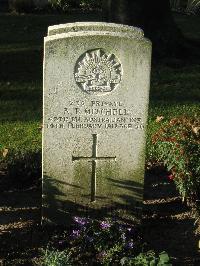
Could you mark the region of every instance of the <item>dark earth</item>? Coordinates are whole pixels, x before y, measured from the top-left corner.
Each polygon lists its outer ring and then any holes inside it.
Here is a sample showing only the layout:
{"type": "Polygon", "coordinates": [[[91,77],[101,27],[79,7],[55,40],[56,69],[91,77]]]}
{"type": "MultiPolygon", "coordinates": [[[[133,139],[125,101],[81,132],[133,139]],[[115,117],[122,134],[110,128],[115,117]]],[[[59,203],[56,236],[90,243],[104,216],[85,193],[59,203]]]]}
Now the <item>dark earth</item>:
{"type": "MultiPolygon", "coordinates": [[[[194,265],[200,265],[199,247],[200,227],[200,223],[196,217],[195,211],[191,207],[187,207],[182,201],[176,190],[173,182],[167,178],[168,174],[161,166],[156,166],[146,171],[145,184],[143,221],[142,224],[144,240],[150,248],[158,252],[167,251],[172,259],[173,265],[183,265],[187,266],[194,265]]],[[[40,226],[41,208],[41,187],[33,185],[27,188],[4,190],[0,195],[0,265],[6,266],[10,265],[14,266],[21,265],[27,266],[32,265],[37,261],[39,248],[46,247],[50,236],[52,232],[51,228],[40,226]]],[[[2,172],[1,179],[6,176],[2,172]]]]}

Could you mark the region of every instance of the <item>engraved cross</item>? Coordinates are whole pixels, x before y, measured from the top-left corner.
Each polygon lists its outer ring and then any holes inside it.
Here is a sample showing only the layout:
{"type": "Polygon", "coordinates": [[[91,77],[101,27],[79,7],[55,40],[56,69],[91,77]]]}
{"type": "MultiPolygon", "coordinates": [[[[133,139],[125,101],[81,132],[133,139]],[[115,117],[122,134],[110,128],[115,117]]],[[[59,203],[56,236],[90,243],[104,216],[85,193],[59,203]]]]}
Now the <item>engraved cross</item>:
{"type": "Polygon", "coordinates": [[[92,134],[93,138],[92,152],[92,156],[88,157],[83,156],[75,157],[77,156],[72,156],[72,161],[76,161],[83,160],[91,161],[92,162],[92,166],[91,183],[91,202],[94,202],[96,199],[96,173],[97,161],[100,160],[116,160],[116,156],[112,157],[99,156],[98,158],[97,153],[97,134],[92,134]]]}

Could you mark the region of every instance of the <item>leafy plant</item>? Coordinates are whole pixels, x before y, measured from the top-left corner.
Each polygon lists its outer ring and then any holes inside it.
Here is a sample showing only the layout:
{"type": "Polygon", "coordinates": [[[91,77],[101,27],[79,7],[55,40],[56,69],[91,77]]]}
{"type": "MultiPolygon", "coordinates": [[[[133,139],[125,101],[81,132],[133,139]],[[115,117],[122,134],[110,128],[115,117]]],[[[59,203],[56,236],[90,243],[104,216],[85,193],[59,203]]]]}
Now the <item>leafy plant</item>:
{"type": "Polygon", "coordinates": [[[152,140],[159,155],[160,159],[171,173],[169,176],[170,179],[174,181],[182,197],[194,202],[200,199],[200,123],[199,119],[193,118],[195,119],[184,117],[171,119],[168,123],[164,123],[162,127],[153,135],[152,140]]]}
{"type": "Polygon", "coordinates": [[[72,8],[79,8],[88,9],[99,8],[101,6],[102,0],[49,0],[49,2],[52,8],[60,11],[65,12],[69,9],[72,8]]]}
{"type": "Polygon", "coordinates": [[[49,0],[49,3],[52,8],[56,10],[65,12],[69,7],[68,1],[67,3],[65,0],[49,0]]]}
{"type": "Polygon", "coordinates": [[[187,13],[188,14],[195,14],[193,15],[199,14],[200,10],[200,0],[170,0],[170,5],[173,11],[174,10],[180,10],[187,13]]]}
{"type": "Polygon", "coordinates": [[[1,183],[0,190],[8,190],[11,188],[22,188],[29,187],[33,185],[38,185],[40,182],[41,172],[41,151],[35,150],[30,151],[24,150],[16,152],[17,151],[11,151],[8,149],[0,149],[0,165],[4,165],[5,167],[5,174],[6,172],[5,178],[1,180],[1,183]]]}
{"type": "Polygon", "coordinates": [[[35,6],[34,1],[32,0],[11,0],[9,4],[11,10],[18,13],[30,13],[34,10],[35,6]]]}
{"type": "Polygon", "coordinates": [[[104,265],[112,265],[112,264],[120,261],[123,256],[135,256],[141,251],[142,247],[142,243],[141,238],[136,227],[132,225],[126,224],[122,224],[114,220],[108,219],[102,220],[95,220],[83,217],[74,217],[74,224],[69,232],[63,236],[58,239],[53,239],[52,241],[51,248],[59,250],[63,250],[67,249],[71,251],[72,256],[74,265],[76,265],[80,262],[84,263],[90,261],[104,265]]]}
{"type": "Polygon", "coordinates": [[[180,4],[181,0],[170,0],[170,5],[172,9],[175,9],[180,8],[181,2],[180,4]]]}
{"type": "Polygon", "coordinates": [[[141,253],[137,256],[133,258],[128,258],[126,257],[122,258],[120,262],[122,266],[136,265],[145,266],[161,266],[165,265],[168,266],[172,266],[171,262],[170,264],[170,259],[169,255],[165,252],[161,252],[157,257],[154,251],[149,251],[145,253],[141,253]]]}
{"type": "Polygon", "coordinates": [[[190,14],[199,14],[200,12],[200,0],[188,0],[187,6],[186,8],[186,12],[190,14]]]}
{"type": "Polygon", "coordinates": [[[102,7],[102,0],[80,0],[80,6],[85,9],[89,9],[100,8],[102,7]]]}
{"type": "Polygon", "coordinates": [[[47,248],[46,250],[42,250],[43,256],[42,255],[42,260],[40,262],[42,266],[68,266],[72,265],[71,262],[71,254],[68,250],[62,251],[55,250],[51,250],[47,248]]]}
{"type": "Polygon", "coordinates": [[[143,244],[137,227],[126,223],[120,223],[114,219],[96,220],[84,217],[74,217],[74,223],[68,230],[63,232],[62,235],[55,234],[44,253],[43,250],[42,266],[87,265],[89,261],[91,265],[125,265],[158,266],[166,265],[171,266],[169,255],[165,252],[157,254],[153,251],[145,252],[145,245],[143,244]]]}
{"type": "Polygon", "coordinates": [[[107,219],[103,221],[74,217],[77,229],[73,230],[71,237],[71,241],[72,245],[77,247],[81,251],[85,250],[85,253],[96,254],[96,260],[104,264],[110,263],[114,261],[118,258],[124,253],[128,254],[132,254],[136,253],[140,245],[140,238],[136,230],[136,227],[125,224],[121,224],[117,222],[110,219],[107,219]]]}

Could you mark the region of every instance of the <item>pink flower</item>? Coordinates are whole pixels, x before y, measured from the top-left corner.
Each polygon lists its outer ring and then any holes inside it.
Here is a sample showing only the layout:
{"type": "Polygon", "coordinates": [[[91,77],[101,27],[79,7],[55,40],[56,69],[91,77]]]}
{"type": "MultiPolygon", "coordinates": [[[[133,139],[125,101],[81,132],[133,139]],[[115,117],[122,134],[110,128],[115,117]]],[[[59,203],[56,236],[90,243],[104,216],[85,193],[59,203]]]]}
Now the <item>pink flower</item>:
{"type": "Polygon", "coordinates": [[[172,180],[176,177],[172,174],[170,174],[168,177],[169,180],[172,180]]]}

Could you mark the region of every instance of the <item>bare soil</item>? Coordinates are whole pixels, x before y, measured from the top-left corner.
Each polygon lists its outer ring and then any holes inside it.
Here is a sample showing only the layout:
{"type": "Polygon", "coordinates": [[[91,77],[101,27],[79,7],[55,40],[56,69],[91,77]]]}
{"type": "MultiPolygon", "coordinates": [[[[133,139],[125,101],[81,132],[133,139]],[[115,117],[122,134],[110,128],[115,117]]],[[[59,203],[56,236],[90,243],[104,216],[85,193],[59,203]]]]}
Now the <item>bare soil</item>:
{"type": "MultiPolygon", "coordinates": [[[[200,226],[193,210],[182,203],[181,199],[176,192],[173,182],[168,180],[166,172],[157,168],[147,172],[145,180],[145,186],[143,220],[143,229],[144,239],[152,249],[159,251],[167,251],[173,260],[173,265],[183,265],[187,266],[194,265],[200,265],[199,241],[200,231],[200,226]]],[[[0,195],[0,265],[6,266],[11,265],[13,266],[22,265],[26,266],[33,265],[39,255],[38,251],[41,247],[45,247],[49,239],[49,228],[40,226],[41,210],[41,189],[35,186],[25,189],[13,189],[9,191],[3,191],[0,195]]]]}
{"type": "Polygon", "coordinates": [[[186,203],[183,203],[181,198],[176,190],[174,183],[167,178],[168,174],[161,168],[157,167],[148,172],[145,179],[145,185],[143,223],[144,238],[149,244],[151,248],[157,251],[167,251],[170,256],[173,260],[173,265],[187,266],[200,265],[200,251],[199,247],[200,233],[200,224],[196,212],[191,208],[187,207],[186,203]]]}

